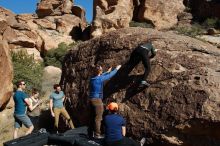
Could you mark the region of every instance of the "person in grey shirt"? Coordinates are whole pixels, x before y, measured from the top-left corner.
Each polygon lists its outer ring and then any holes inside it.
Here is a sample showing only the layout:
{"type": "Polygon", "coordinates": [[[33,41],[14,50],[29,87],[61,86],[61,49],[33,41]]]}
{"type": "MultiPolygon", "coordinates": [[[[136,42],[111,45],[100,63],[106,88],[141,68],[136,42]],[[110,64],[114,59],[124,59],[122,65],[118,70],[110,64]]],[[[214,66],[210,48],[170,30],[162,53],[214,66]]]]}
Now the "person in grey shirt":
{"type": "Polygon", "coordinates": [[[51,93],[50,98],[50,109],[52,117],[56,118],[55,119],[55,125],[54,123],[56,130],[57,131],[58,131],[59,119],[60,114],[61,114],[67,119],[69,124],[72,129],[74,128],[73,122],[72,121],[70,117],[63,104],[64,98],[65,100],[65,96],[63,92],[62,90],[61,92],[61,88],[59,84],[55,84],[54,87],[54,89],[55,91],[51,93]]]}

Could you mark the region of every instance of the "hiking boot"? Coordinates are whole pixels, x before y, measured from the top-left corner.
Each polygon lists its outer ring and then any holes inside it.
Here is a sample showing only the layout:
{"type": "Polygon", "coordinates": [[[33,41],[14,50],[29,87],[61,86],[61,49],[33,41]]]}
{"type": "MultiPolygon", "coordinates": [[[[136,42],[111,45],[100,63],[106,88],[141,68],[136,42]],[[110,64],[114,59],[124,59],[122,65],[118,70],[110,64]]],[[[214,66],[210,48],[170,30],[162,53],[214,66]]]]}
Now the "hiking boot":
{"type": "Polygon", "coordinates": [[[143,80],[142,82],[141,80],[140,87],[146,87],[144,86],[148,87],[151,85],[146,81],[143,80]]]}

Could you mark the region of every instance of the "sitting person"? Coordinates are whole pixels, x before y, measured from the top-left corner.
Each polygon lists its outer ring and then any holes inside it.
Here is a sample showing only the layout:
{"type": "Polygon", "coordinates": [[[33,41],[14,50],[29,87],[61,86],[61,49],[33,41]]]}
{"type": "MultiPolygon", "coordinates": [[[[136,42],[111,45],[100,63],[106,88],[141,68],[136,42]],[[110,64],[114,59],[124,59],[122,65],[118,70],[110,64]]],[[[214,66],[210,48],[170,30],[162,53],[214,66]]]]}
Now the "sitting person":
{"type": "Polygon", "coordinates": [[[118,109],[118,104],[113,102],[111,102],[107,107],[108,111],[109,109],[109,114],[105,116],[104,120],[105,130],[105,145],[108,146],[141,146],[133,140],[129,138],[125,137],[126,133],[125,121],[123,117],[117,113],[118,109]]]}

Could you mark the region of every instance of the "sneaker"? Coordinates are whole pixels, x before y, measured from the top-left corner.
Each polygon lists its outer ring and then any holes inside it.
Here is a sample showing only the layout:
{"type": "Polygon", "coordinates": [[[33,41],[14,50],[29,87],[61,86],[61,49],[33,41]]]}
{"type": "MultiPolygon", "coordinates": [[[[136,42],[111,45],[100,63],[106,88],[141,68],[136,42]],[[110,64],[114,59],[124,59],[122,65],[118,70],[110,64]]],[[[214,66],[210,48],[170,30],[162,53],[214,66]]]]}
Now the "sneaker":
{"type": "Polygon", "coordinates": [[[39,131],[39,133],[47,133],[46,129],[45,128],[41,128],[39,131]]]}
{"type": "Polygon", "coordinates": [[[146,138],[142,138],[140,142],[140,145],[143,146],[144,146],[145,142],[146,142],[146,138]]]}
{"type": "Polygon", "coordinates": [[[148,82],[143,80],[143,82],[142,80],[140,84],[141,86],[145,86],[149,87],[150,85],[148,82]]]}
{"type": "Polygon", "coordinates": [[[95,137],[93,138],[98,139],[103,139],[104,137],[104,135],[97,134],[93,136],[95,137]]]}

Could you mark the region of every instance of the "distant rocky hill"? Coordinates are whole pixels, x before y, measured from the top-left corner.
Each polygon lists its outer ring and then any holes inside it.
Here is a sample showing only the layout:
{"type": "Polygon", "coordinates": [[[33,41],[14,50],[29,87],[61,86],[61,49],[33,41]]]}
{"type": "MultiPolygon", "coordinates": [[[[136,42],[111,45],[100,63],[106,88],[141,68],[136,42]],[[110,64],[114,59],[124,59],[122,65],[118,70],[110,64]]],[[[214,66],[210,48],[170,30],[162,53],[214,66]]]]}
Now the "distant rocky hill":
{"type": "Polygon", "coordinates": [[[71,99],[70,112],[75,122],[80,125],[88,124],[89,120],[89,108],[88,104],[89,82],[91,75],[91,69],[94,64],[101,64],[106,71],[110,66],[115,66],[122,63],[122,68],[116,76],[105,84],[104,93],[105,102],[106,104],[110,101],[117,101],[122,115],[127,119],[127,125],[128,135],[138,138],[145,137],[152,139],[152,145],[163,145],[204,146],[215,146],[220,145],[218,132],[220,125],[220,111],[219,107],[220,101],[220,50],[213,46],[198,40],[168,32],[160,32],[152,29],[132,28],[127,28],[114,31],[83,43],[75,48],[66,55],[62,71],[61,84],[64,85],[66,96],[71,99]],[[159,49],[156,56],[152,61],[152,70],[148,79],[152,86],[143,90],[136,88],[132,83],[136,81],[141,75],[144,69],[141,64],[137,67],[128,75],[125,64],[128,61],[131,51],[139,44],[152,39],[155,47],[159,49]]]}

